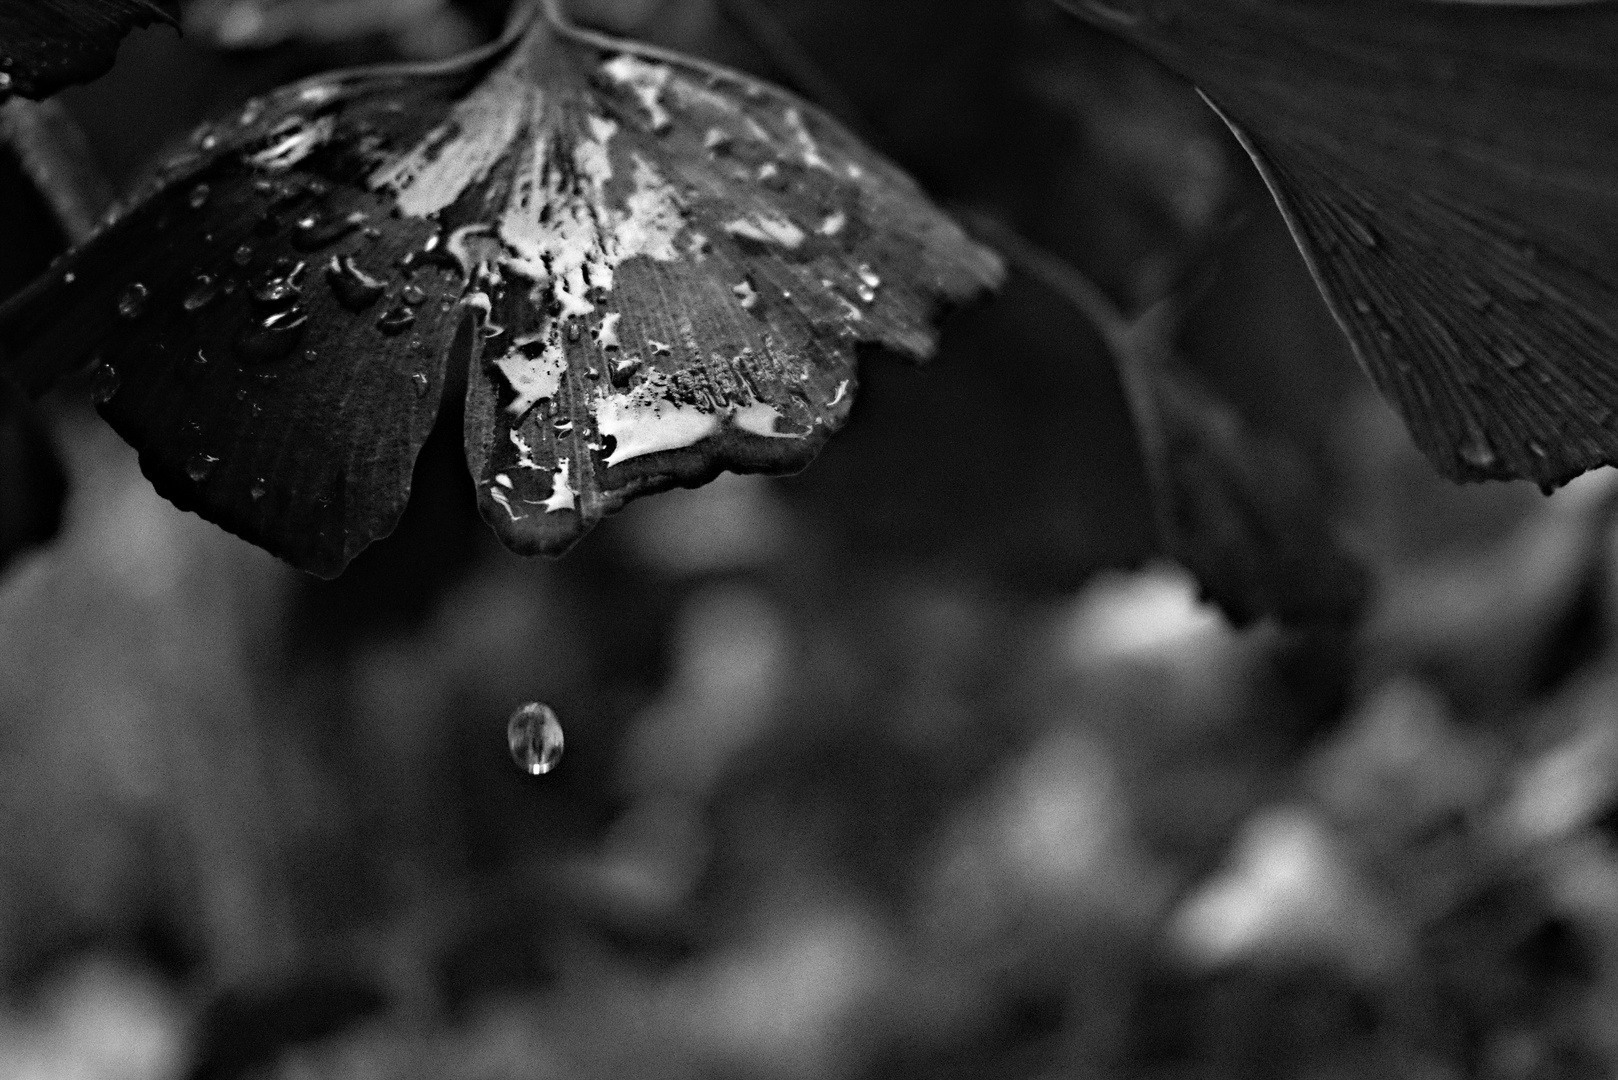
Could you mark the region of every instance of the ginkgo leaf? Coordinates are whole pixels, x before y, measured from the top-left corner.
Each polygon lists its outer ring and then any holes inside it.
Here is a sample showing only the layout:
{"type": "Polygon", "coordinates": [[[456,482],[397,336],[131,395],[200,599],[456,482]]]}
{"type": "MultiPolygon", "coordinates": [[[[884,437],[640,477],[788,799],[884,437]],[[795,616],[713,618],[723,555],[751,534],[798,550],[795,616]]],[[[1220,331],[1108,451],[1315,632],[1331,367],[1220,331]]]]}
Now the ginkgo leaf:
{"type": "Polygon", "coordinates": [[[740,73],[570,28],[554,19],[519,21],[500,43],[451,64],[354,70],[302,82],[249,105],[236,121],[203,130],[126,213],[0,312],[5,369],[34,392],[100,354],[97,397],[103,414],[141,453],[143,468],[163,495],[313,572],[330,575],[395,524],[407,498],[412,464],[442,405],[465,405],[466,453],[485,517],[515,551],[558,553],[632,496],[708,480],[722,470],[788,472],[804,467],[849,414],[858,345],[877,344],[920,358],[933,348],[935,315],[999,282],[1001,265],[926,200],[914,183],[809,105],[740,73]]]}
{"type": "Polygon", "coordinates": [[[1340,547],[1330,530],[1324,500],[1297,450],[1281,441],[1261,438],[1247,428],[1235,410],[1174,363],[1153,373],[1161,445],[1145,448],[1162,456],[1151,473],[1167,551],[1195,575],[1206,596],[1220,606],[1237,626],[1269,614],[1283,623],[1349,623],[1368,595],[1367,572],[1340,547]]]}
{"type": "Polygon", "coordinates": [[[1421,0],[1153,0],[1123,4],[1068,0],[1077,12],[1122,35],[1197,85],[1230,123],[1268,180],[1324,295],[1376,385],[1394,402],[1418,444],[1440,471],[1454,479],[1527,478],[1549,487],[1618,456],[1618,145],[1610,115],[1618,93],[1618,4],[1426,3],[1421,0]]]}
{"type": "Polygon", "coordinates": [[[130,30],[162,21],[176,25],[177,0],[0,0],[0,100],[9,94],[41,99],[70,84],[88,82],[105,73],[111,66],[119,43],[130,30]]]}

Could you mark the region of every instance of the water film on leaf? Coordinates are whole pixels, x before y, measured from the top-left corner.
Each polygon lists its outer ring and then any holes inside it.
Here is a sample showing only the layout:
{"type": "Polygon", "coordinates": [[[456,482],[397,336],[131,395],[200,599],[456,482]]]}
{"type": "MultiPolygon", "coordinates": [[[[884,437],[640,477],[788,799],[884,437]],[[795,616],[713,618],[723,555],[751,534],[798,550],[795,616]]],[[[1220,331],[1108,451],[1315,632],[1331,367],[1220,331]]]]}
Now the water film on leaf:
{"type": "Polygon", "coordinates": [[[308,570],[328,577],[395,525],[407,499],[414,460],[443,407],[465,407],[466,454],[485,518],[514,551],[558,554],[630,498],[736,471],[785,473],[803,469],[850,412],[858,346],[876,344],[919,359],[933,350],[938,313],[995,286],[1003,274],[997,257],[969,240],[907,177],[810,105],[743,74],[569,27],[553,15],[518,19],[501,41],[453,62],[353,70],[294,84],[205,129],[97,236],[0,311],[4,371],[36,394],[98,352],[118,377],[99,405],[163,495],[308,570]]]}

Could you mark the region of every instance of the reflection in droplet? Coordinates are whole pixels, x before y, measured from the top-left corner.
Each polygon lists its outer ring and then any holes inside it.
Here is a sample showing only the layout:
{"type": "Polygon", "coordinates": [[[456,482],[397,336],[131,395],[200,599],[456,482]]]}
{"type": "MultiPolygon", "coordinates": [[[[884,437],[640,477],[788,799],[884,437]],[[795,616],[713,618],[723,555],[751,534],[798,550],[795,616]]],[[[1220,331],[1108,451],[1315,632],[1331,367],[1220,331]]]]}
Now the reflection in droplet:
{"type": "Polygon", "coordinates": [[[145,312],[149,294],[148,290],[142,283],[134,282],[127,286],[118,299],[117,308],[119,315],[123,318],[132,320],[138,318],[145,312]]]}
{"type": "Polygon", "coordinates": [[[517,765],[531,775],[543,775],[553,770],[559,762],[564,748],[564,733],[556,715],[550,707],[540,702],[531,702],[515,709],[508,722],[507,733],[510,752],[517,765]]]}
{"type": "Polygon", "coordinates": [[[193,483],[202,483],[210,475],[219,458],[215,456],[201,452],[197,452],[188,459],[185,466],[185,472],[193,483]]]}
{"type": "Polygon", "coordinates": [[[121,386],[121,377],[112,364],[103,363],[96,371],[92,379],[90,392],[92,402],[97,405],[106,404],[115,396],[121,386]]]}

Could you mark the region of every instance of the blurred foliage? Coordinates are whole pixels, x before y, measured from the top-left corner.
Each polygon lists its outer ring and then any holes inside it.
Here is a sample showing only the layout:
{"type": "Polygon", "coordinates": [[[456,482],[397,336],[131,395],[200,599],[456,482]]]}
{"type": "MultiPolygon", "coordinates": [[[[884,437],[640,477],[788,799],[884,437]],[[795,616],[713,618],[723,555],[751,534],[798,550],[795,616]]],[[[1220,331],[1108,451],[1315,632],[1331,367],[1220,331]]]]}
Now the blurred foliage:
{"type": "MultiPolygon", "coordinates": [[[[804,476],[778,481],[736,477],[637,504],[557,564],[514,559],[477,522],[453,423],[428,443],[405,524],[334,583],[315,582],[158,499],[78,391],[43,408],[74,484],[61,537],[0,577],[0,1075],[44,1078],[939,1077],[1599,1077],[1618,1067],[1618,488],[1601,473],[1546,499],[1526,487],[1452,488],[1436,478],[1355,372],[1261,188],[1187,88],[1040,2],[753,0],[802,54],[762,48],[728,0],[592,1],[599,20],[780,77],[807,57],[873,136],[938,195],[992,214],[1090,274],[1127,310],[1181,289],[1196,298],[1179,348],[1255,432],[1291,442],[1375,584],[1369,611],[1352,627],[1233,630],[1180,572],[1151,561],[1151,515],[1117,378],[1084,320],[1031,281],[954,320],[936,365],[919,373],[870,357],[851,429],[804,476]],[[567,729],[567,756],[553,775],[528,778],[506,756],[505,716],[533,698],[553,704],[567,729]]],[[[496,6],[253,0],[274,40],[202,32],[232,6],[197,0],[187,36],[134,34],[112,76],[63,96],[120,186],[201,118],[277,82],[336,62],[445,53],[499,23],[496,6]],[[371,12],[357,38],[318,29],[371,12]]]]}

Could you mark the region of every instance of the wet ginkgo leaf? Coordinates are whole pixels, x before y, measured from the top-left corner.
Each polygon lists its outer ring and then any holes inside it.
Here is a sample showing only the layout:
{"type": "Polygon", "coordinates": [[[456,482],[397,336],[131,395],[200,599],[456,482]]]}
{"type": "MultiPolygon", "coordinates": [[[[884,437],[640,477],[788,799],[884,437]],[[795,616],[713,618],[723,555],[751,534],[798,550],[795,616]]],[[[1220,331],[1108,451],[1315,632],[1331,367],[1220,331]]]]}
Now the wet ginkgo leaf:
{"type": "Polygon", "coordinates": [[[41,99],[70,84],[89,82],[110,69],[120,40],[132,29],[160,22],[176,23],[177,0],[0,0],[0,101],[11,94],[41,99]]]}
{"type": "Polygon", "coordinates": [[[1329,304],[1378,388],[1395,404],[1420,447],[1444,475],[1461,480],[1528,478],[1548,487],[1618,458],[1618,148],[1611,117],[1618,90],[1618,4],[1403,0],[1063,0],[1075,11],[1123,36],[1196,84],[1225,116],[1263,172],[1329,304]]]}
{"type": "Polygon", "coordinates": [[[856,347],[869,342],[920,358],[933,349],[935,315],[999,282],[1001,265],[930,204],[910,179],[801,100],[736,72],[574,29],[550,18],[519,21],[500,43],[450,64],[356,70],[308,80],[248,105],[238,118],[205,130],[112,225],[0,311],[5,370],[35,392],[98,354],[104,365],[100,411],[140,452],[145,471],[163,495],[313,572],[330,575],[395,524],[407,498],[413,462],[443,405],[465,408],[466,452],[485,517],[514,551],[558,553],[629,498],[733,471],[796,472],[846,419],[854,395],[856,347]]]}

